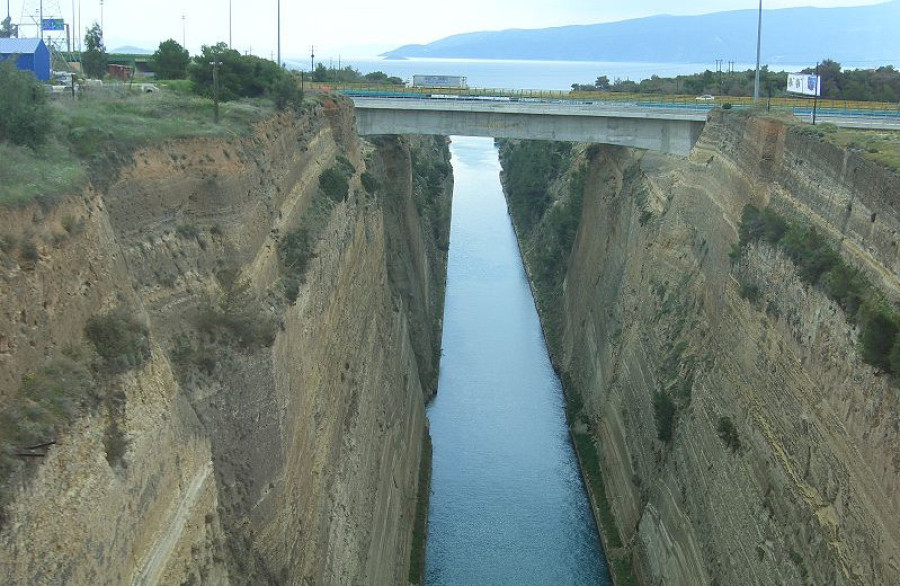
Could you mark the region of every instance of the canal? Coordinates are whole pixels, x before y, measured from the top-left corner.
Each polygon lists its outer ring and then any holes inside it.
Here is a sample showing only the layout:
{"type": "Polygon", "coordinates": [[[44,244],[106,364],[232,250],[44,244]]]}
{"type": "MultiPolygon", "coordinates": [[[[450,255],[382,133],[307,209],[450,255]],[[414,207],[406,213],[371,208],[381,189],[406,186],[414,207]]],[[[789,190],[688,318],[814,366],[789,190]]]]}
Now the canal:
{"type": "Polygon", "coordinates": [[[439,388],[428,410],[434,450],[426,565],[426,586],[610,584],[606,564],[567,429],[560,383],[551,366],[501,188],[499,156],[491,138],[452,137],[451,151],[455,182],[439,388]]]}

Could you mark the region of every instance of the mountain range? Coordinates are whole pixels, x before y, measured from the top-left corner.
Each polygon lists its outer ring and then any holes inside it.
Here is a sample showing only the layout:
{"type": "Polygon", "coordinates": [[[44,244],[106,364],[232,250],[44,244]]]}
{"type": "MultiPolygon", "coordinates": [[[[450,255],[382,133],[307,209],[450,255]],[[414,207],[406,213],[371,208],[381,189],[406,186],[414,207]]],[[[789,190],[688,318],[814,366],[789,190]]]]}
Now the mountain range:
{"type": "MultiPolygon", "coordinates": [[[[756,59],[758,10],[738,10],[694,16],[661,15],[609,23],[567,26],[539,29],[515,29],[477,32],[454,35],[426,44],[406,45],[381,55],[388,58],[456,58],[542,60],[663,62],[675,63],[706,62],[717,59],[752,64],[756,59]]],[[[761,61],[771,64],[813,64],[825,58],[835,59],[850,68],[886,64],[900,60],[900,0],[894,0],[877,5],[834,8],[792,8],[763,11],[761,61]]]]}

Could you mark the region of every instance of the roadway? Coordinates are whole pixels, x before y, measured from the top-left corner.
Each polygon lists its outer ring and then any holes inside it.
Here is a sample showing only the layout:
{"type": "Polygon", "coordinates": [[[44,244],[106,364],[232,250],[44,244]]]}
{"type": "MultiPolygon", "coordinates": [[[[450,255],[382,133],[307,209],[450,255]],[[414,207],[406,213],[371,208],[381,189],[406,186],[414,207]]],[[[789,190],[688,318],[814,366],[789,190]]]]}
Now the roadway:
{"type": "MultiPolygon", "coordinates": [[[[696,104],[674,103],[646,104],[599,100],[595,101],[543,98],[513,98],[493,96],[475,96],[406,94],[402,97],[390,96],[362,96],[347,92],[358,108],[371,109],[448,112],[477,112],[503,114],[516,114],[645,119],[650,120],[676,120],[704,122],[710,109],[717,107],[716,103],[700,102],[696,104]]],[[[900,112],[877,112],[847,109],[839,111],[825,108],[819,111],[816,118],[818,123],[829,123],[843,128],[900,131],[900,112]]],[[[790,110],[798,120],[809,123],[812,119],[812,108],[795,108],[790,110]]],[[[738,110],[745,106],[733,106],[738,110]]]]}

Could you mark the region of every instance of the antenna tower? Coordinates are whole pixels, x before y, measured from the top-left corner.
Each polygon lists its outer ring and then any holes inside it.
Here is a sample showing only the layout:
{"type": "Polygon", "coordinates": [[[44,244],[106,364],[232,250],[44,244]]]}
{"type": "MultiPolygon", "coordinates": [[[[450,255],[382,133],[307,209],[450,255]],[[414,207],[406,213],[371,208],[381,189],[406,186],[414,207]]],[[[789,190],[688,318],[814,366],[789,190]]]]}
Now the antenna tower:
{"type": "Polygon", "coordinates": [[[78,31],[70,21],[73,15],[64,13],[60,6],[59,0],[24,0],[22,7],[22,12],[19,25],[20,29],[19,36],[24,37],[42,38],[53,56],[66,55],[76,50],[74,40],[78,31]],[[46,22],[52,20],[58,26],[46,27],[41,31],[41,18],[46,22]]]}

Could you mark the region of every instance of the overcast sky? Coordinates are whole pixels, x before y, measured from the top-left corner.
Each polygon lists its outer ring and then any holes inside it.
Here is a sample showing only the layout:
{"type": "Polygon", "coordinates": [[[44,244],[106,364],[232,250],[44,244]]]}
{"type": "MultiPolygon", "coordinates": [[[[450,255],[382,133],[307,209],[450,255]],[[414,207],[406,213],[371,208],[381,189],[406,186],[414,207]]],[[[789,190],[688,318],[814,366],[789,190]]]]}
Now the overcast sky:
{"type": "MultiPolygon", "coordinates": [[[[339,0],[335,2],[281,0],[282,59],[309,60],[310,45],[315,45],[316,61],[352,57],[368,57],[405,44],[430,42],[457,33],[516,28],[540,28],[563,25],[608,22],[657,14],[694,14],[759,7],[755,0],[692,0],[676,3],[666,0],[563,0],[557,4],[550,0],[456,0],[445,2],[429,2],[425,0],[339,0]]],[[[128,45],[155,50],[161,41],[172,38],[180,43],[184,40],[192,54],[199,52],[201,45],[229,41],[229,3],[231,7],[231,43],[235,49],[270,58],[276,50],[277,0],[73,0],[44,0],[6,0],[9,4],[13,22],[34,22],[42,1],[45,15],[59,16],[70,22],[80,14],[81,34],[94,21],[100,22],[102,2],[106,45],[110,49],[128,45]]],[[[802,6],[832,7],[877,4],[884,0],[763,0],[763,9],[802,6]]],[[[36,26],[25,31],[37,35],[36,26]]]]}

